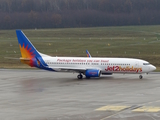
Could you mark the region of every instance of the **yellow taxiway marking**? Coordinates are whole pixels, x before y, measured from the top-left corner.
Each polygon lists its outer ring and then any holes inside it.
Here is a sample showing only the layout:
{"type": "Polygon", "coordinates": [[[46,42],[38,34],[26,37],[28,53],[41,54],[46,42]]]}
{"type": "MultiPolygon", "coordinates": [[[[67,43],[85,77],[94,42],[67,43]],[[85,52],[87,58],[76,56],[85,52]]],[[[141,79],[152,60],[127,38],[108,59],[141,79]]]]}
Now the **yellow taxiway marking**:
{"type": "Polygon", "coordinates": [[[151,107],[143,106],[143,107],[132,110],[132,111],[137,112],[159,112],[160,111],[160,107],[151,107]]]}
{"type": "Polygon", "coordinates": [[[97,109],[94,110],[99,111],[108,111],[106,110],[111,111],[120,111],[129,107],[131,106],[104,106],[102,107],[101,107],[97,109]]]}

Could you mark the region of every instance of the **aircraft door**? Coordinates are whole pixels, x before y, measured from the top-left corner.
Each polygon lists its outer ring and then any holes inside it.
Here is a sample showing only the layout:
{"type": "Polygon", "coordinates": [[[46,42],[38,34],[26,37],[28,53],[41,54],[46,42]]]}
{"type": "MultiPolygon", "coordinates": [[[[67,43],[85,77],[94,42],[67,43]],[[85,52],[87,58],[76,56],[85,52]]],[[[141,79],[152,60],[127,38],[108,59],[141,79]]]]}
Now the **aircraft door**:
{"type": "Polygon", "coordinates": [[[138,68],[139,66],[139,62],[137,60],[135,63],[135,67],[138,68]]]}

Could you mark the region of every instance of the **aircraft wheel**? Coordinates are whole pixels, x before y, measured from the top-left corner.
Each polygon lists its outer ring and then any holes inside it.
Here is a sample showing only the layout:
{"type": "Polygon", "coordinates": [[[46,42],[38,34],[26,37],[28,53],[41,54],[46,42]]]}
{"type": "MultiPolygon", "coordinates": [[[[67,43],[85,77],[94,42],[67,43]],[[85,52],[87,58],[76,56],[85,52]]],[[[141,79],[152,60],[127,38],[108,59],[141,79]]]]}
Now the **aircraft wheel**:
{"type": "Polygon", "coordinates": [[[77,76],[78,79],[82,79],[84,77],[80,74],[78,75],[77,76]]]}
{"type": "Polygon", "coordinates": [[[139,79],[142,79],[144,77],[141,75],[139,75],[139,79]]]}

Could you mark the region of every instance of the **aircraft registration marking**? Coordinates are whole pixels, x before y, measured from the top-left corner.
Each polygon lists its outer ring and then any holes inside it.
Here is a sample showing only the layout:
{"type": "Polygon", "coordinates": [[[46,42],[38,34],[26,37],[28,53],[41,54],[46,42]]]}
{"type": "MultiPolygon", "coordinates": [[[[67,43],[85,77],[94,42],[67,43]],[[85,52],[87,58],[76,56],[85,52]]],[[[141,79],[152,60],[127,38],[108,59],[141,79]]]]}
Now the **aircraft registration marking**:
{"type": "Polygon", "coordinates": [[[160,111],[160,107],[154,107],[148,106],[150,107],[145,106],[138,108],[131,111],[138,112],[159,112],[160,111]]]}
{"type": "Polygon", "coordinates": [[[111,111],[120,111],[125,109],[131,106],[104,106],[94,110],[99,111],[108,111],[106,110],[111,111]]]}

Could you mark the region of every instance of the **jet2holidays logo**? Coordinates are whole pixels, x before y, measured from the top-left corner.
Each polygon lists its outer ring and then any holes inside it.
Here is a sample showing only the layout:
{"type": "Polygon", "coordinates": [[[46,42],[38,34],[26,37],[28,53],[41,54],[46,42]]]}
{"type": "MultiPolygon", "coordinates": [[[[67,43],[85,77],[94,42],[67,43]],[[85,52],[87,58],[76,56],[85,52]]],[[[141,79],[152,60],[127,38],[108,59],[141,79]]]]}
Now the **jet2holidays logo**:
{"type": "Polygon", "coordinates": [[[112,71],[123,72],[123,71],[126,72],[134,72],[139,73],[137,72],[142,72],[142,68],[135,68],[132,66],[133,67],[126,66],[128,67],[115,66],[109,66],[104,70],[108,71],[112,71]]]}

